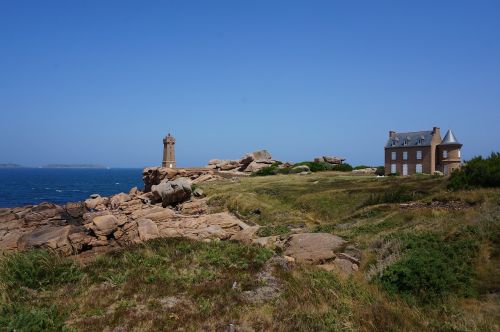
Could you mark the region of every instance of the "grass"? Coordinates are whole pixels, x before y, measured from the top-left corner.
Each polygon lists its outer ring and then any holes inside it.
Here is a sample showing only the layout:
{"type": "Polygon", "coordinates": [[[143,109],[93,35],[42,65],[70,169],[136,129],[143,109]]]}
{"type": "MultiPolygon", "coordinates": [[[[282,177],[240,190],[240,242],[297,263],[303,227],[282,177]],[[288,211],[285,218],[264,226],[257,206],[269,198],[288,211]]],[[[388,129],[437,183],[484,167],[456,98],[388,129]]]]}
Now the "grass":
{"type": "Polygon", "coordinates": [[[292,228],[303,226],[306,230],[339,234],[362,251],[360,273],[346,278],[313,266],[297,264],[291,269],[271,256],[280,254],[259,247],[230,242],[195,242],[184,239],[159,239],[100,256],[85,266],[44,251],[30,251],[0,258],[0,331],[57,330],[111,330],[116,329],[149,331],[164,330],[226,330],[231,322],[240,330],[319,331],[498,331],[500,316],[498,293],[500,286],[500,189],[487,189],[447,192],[445,179],[430,176],[401,178],[352,175],[338,172],[322,172],[308,175],[283,175],[245,178],[238,182],[223,181],[201,185],[214,211],[228,209],[242,217],[263,226],[259,231],[260,236],[288,234],[292,228]],[[279,286],[276,297],[257,303],[246,300],[242,293],[259,290],[265,284],[257,277],[263,273],[275,278],[279,286]],[[465,209],[401,209],[399,203],[408,201],[468,202],[465,209]]]}
{"type": "MultiPolygon", "coordinates": [[[[500,244],[500,189],[488,189],[448,192],[446,179],[431,176],[393,177],[354,176],[335,172],[323,172],[305,176],[277,176],[264,179],[244,179],[238,184],[224,182],[206,185],[204,189],[212,199],[210,203],[216,210],[226,208],[264,227],[264,235],[271,234],[273,229],[293,225],[303,225],[311,231],[332,233],[343,236],[363,251],[361,271],[369,277],[359,282],[368,293],[375,294],[374,304],[366,304],[367,312],[357,307],[360,303],[359,299],[349,298],[356,303],[348,314],[369,316],[373,329],[400,330],[439,330],[446,326],[451,330],[477,330],[479,325],[484,330],[495,330],[498,326],[499,314],[486,319],[487,311],[500,309],[498,298],[489,296],[497,293],[499,288],[500,244]],[[469,208],[462,210],[446,209],[400,209],[399,203],[415,201],[426,203],[437,201],[444,203],[458,201],[467,203],[469,208]],[[453,323],[458,312],[464,317],[458,324],[453,323]],[[403,315],[411,322],[401,322],[399,315],[403,315]],[[253,214],[256,209],[261,214],[253,214]]],[[[331,319],[340,315],[314,307],[299,310],[302,323],[293,326],[297,329],[306,329],[301,325],[305,319],[311,330],[325,330],[326,324],[334,329],[346,329],[343,323],[331,319]]]]}

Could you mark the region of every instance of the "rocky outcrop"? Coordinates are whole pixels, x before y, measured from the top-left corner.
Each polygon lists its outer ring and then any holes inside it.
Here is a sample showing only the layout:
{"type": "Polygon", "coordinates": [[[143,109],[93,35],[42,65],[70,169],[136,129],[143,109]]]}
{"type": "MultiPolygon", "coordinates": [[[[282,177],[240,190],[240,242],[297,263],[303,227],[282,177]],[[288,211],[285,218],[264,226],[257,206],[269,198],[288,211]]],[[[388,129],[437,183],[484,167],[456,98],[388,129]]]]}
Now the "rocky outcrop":
{"type": "Polygon", "coordinates": [[[336,252],[338,252],[346,245],[346,241],[339,237],[328,233],[304,233],[300,234],[293,234],[288,240],[285,245],[285,255],[290,256],[301,262],[319,263],[331,261],[336,258],[336,252]]]}
{"type": "Polygon", "coordinates": [[[310,173],[310,169],[309,166],[305,165],[299,165],[292,168],[291,173],[301,173],[305,172],[306,173],[310,173]]]}
{"type": "Polygon", "coordinates": [[[44,226],[22,236],[18,239],[17,246],[18,249],[23,250],[34,248],[47,248],[59,251],[60,252],[65,255],[69,255],[73,253],[73,249],[69,240],[69,235],[80,231],[82,230],[71,225],[65,226],[44,226]]]}
{"type": "Polygon", "coordinates": [[[337,165],[342,164],[345,160],[345,158],[334,156],[323,156],[321,157],[317,157],[313,160],[316,162],[325,162],[330,164],[337,165]]]}
{"type": "Polygon", "coordinates": [[[88,227],[97,237],[102,236],[107,236],[113,233],[118,226],[119,222],[117,218],[113,215],[109,214],[110,215],[96,216],[88,227]]]}
{"type": "Polygon", "coordinates": [[[162,207],[173,206],[183,202],[187,200],[191,197],[192,189],[192,184],[190,180],[182,177],[174,180],[164,181],[157,185],[153,185],[151,189],[154,197],[157,202],[162,202],[162,207]]]}
{"type": "Polygon", "coordinates": [[[109,198],[105,197],[101,197],[100,195],[92,195],[90,198],[84,201],[85,207],[89,210],[105,210],[109,202],[109,198]]]}
{"type": "Polygon", "coordinates": [[[187,178],[194,183],[200,183],[217,179],[218,177],[216,173],[213,168],[189,168],[185,169],[181,168],[148,167],[143,170],[143,174],[144,190],[145,193],[151,192],[153,185],[158,185],[162,182],[170,180],[174,180],[181,177],[187,178]]]}
{"type": "Polygon", "coordinates": [[[138,234],[141,241],[146,241],[159,237],[159,232],[158,227],[156,223],[149,219],[142,219],[137,222],[138,226],[138,234]]]}
{"type": "MultiPolygon", "coordinates": [[[[227,240],[248,226],[227,212],[212,214],[208,214],[207,198],[192,199],[178,206],[177,210],[161,206],[167,194],[160,190],[156,190],[161,198],[158,204],[144,199],[145,193],[135,190],[128,194],[120,193],[109,198],[95,195],[81,203],[68,203],[63,207],[48,203],[11,209],[0,209],[0,252],[7,250],[25,250],[31,248],[45,248],[56,251],[64,255],[81,254],[86,256],[90,253],[106,251],[160,237],[184,237],[197,240],[209,240],[214,239],[227,240]]],[[[174,197],[186,197],[176,191],[190,189],[189,180],[180,178],[172,181],[168,181],[174,197]]]]}
{"type": "Polygon", "coordinates": [[[265,167],[269,166],[275,162],[272,158],[271,154],[266,150],[260,150],[246,154],[237,160],[227,160],[213,159],[208,162],[208,168],[220,171],[226,171],[241,172],[250,173],[255,172],[265,167]]]}

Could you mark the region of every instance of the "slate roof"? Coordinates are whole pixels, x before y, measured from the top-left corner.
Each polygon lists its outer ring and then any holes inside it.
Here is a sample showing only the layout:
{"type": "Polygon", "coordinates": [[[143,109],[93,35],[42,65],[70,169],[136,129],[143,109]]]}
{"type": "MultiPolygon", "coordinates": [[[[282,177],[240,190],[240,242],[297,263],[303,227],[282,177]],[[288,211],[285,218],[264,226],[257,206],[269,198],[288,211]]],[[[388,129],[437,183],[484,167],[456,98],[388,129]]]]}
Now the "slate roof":
{"type": "Polygon", "coordinates": [[[456,138],[451,130],[448,130],[445,136],[440,144],[441,145],[445,145],[456,144],[461,145],[456,138]]]}
{"type": "Polygon", "coordinates": [[[396,133],[393,138],[389,138],[386,144],[385,148],[404,147],[427,146],[431,145],[432,137],[432,131],[419,131],[417,132],[396,133]],[[404,144],[406,140],[406,145],[404,144]]]}

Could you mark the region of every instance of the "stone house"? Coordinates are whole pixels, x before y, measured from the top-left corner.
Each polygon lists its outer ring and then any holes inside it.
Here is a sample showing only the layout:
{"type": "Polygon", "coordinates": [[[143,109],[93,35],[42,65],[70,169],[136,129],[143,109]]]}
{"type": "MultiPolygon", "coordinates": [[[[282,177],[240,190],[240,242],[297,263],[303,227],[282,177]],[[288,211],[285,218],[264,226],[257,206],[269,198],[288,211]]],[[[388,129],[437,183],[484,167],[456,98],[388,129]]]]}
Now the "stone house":
{"type": "Polygon", "coordinates": [[[460,149],[462,147],[450,129],[442,140],[439,127],[433,127],[432,131],[423,131],[399,133],[391,130],[385,148],[385,174],[391,174],[410,175],[420,173],[434,174],[437,170],[448,176],[455,169],[461,167],[461,154],[460,149]]]}

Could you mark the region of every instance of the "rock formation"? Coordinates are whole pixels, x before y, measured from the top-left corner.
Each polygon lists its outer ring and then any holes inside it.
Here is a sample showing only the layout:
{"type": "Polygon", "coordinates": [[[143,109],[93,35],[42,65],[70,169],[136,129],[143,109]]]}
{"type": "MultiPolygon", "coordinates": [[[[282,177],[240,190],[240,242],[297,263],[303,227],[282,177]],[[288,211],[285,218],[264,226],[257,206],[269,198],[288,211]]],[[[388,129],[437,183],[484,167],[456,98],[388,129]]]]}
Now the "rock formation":
{"type": "Polygon", "coordinates": [[[342,164],[345,160],[345,158],[334,156],[321,156],[323,157],[318,157],[314,158],[314,162],[325,162],[333,165],[337,165],[342,164]]]}
{"type": "Polygon", "coordinates": [[[228,239],[247,226],[237,218],[226,212],[206,215],[207,210],[206,199],[191,198],[190,179],[180,178],[172,181],[166,181],[154,187],[152,197],[158,193],[160,199],[157,205],[154,200],[144,199],[146,194],[136,189],[132,190],[130,194],[122,193],[109,197],[94,195],[82,203],[69,203],[63,206],[46,203],[34,206],[0,209],[0,251],[9,250],[25,250],[31,248],[45,248],[54,250],[64,255],[78,254],[83,252],[108,250],[149,240],[158,237],[185,237],[197,240],[214,239],[228,239]],[[173,200],[180,205],[175,210],[168,204],[173,200]]]}
{"type": "Polygon", "coordinates": [[[220,171],[231,171],[244,172],[249,173],[257,171],[263,168],[271,165],[277,161],[273,160],[271,154],[266,150],[261,150],[259,151],[255,151],[251,153],[247,153],[238,160],[227,160],[213,159],[208,162],[208,168],[220,171]]]}

